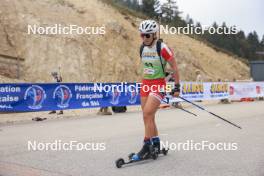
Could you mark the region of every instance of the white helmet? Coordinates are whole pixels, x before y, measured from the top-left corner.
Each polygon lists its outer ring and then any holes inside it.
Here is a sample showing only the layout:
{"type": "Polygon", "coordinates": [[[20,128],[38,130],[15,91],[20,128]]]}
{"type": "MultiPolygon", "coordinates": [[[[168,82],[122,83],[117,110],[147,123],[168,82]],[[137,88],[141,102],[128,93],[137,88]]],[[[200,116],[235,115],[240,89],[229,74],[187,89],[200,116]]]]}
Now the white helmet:
{"type": "Polygon", "coordinates": [[[148,34],[155,33],[159,31],[159,26],[157,22],[153,20],[145,20],[143,21],[142,21],[139,27],[139,31],[144,34],[148,34]]]}

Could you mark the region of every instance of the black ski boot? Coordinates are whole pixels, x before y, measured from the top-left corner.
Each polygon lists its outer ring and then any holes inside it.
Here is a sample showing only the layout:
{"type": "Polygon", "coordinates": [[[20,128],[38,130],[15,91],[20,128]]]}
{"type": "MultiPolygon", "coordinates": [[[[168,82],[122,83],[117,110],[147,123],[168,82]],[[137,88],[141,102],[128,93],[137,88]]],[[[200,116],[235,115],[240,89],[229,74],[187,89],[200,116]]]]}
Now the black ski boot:
{"type": "Polygon", "coordinates": [[[154,149],[155,147],[155,151],[158,155],[159,154],[167,155],[169,149],[167,148],[162,148],[160,144],[160,140],[159,137],[154,137],[152,138],[154,149]]]}
{"type": "Polygon", "coordinates": [[[153,137],[152,140],[155,151],[159,154],[160,154],[160,141],[159,137],[153,137]]]}
{"type": "Polygon", "coordinates": [[[150,152],[151,144],[149,140],[148,142],[144,142],[144,144],[142,148],[138,153],[133,155],[131,158],[131,160],[136,161],[137,161],[149,158],[150,156],[150,152]]]}

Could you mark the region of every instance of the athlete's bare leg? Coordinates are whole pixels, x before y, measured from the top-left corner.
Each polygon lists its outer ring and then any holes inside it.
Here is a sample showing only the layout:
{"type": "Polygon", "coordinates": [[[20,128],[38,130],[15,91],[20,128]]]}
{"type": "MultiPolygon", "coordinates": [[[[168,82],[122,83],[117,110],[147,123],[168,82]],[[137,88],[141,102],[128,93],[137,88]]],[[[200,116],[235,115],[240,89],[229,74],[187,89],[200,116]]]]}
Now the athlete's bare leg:
{"type": "Polygon", "coordinates": [[[143,97],[141,100],[143,99],[143,101],[141,103],[142,108],[143,112],[143,116],[145,128],[145,137],[150,138],[155,137],[153,136],[158,136],[158,133],[155,121],[155,114],[158,109],[160,105],[160,101],[155,97],[153,96],[149,96],[146,98],[143,97]]]}
{"type": "Polygon", "coordinates": [[[143,110],[145,105],[147,101],[147,98],[149,97],[141,97],[141,108],[143,112],[143,110]]]}

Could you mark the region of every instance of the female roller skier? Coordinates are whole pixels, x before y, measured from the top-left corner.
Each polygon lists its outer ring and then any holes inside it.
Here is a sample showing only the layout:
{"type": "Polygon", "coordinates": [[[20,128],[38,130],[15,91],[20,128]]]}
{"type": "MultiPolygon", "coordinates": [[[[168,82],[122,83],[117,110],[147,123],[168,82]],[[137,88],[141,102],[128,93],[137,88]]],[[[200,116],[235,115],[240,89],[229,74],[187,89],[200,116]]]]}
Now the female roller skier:
{"type": "Polygon", "coordinates": [[[142,149],[138,153],[133,155],[131,159],[137,161],[145,158],[150,156],[151,149],[154,149],[160,151],[160,139],[158,135],[158,130],[155,121],[155,115],[161,103],[161,101],[165,95],[164,91],[166,86],[165,76],[166,77],[165,69],[167,62],[171,67],[173,73],[172,75],[175,81],[175,85],[171,92],[174,97],[179,96],[180,90],[179,73],[175,59],[173,53],[168,46],[159,39],[158,40],[159,27],[158,23],[153,20],[145,20],[140,24],[139,29],[143,43],[140,49],[140,55],[142,63],[143,75],[140,93],[141,99],[141,106],[143,113],[143,117],[145,129],[145,135],[142,149]]]}

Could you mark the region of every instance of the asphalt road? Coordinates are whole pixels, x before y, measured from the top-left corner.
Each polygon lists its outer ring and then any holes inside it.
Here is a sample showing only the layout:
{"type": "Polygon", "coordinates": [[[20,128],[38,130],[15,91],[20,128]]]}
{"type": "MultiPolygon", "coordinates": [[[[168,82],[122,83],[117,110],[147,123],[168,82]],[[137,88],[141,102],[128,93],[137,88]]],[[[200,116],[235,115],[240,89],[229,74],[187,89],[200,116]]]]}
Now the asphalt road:
{"type": "Polygon", "coordinates": [[[40,175],[55,176],[71,175],[76,176],[80,175],[87,176],[131,176],[169,176],[173,175],[188,176],[264,176],[264,102],[255,102],[251,103],[237,103],[229,105],[210,105],[206,108],[242,126],[242,130],[233,127],[196,108],[188,108],[188,110],[197,113],[199,117],[192,116],[182,111],[173,109],[169,110],[159,110],[157,117],[157,121],[162,140],[169,142],[171,149],[168,155],[159,157],[157,160],[148,160],[143,162],[125,166],[121,169],[117,169],[114,164],[115,160],[121,157],[126,158],[129,153],[137,151],[141,148],[142,143],[143,125],[140,112],[132,112],[110,116],[104,116],[84,117],[76,119],[68,119],[52,120],[40,122],[32,122],[24,124],[18,124],[10,126],[0,126],[0,175],[3,176],[22,176],[40,175]],[[90,150],[84,150],[78,151],[75,147],[73,151],[62,150],[52,151],[50,146],[46,151],[40,146],[44,147],[41,143],[52,143],[56,141],[63,143],[69,143],[71,140],[82,145],[86,144],[90,150]],[[213,146],[220,143],[229,146],[226,151],[220,150],[210,150],[208,147],[203,150],[187,149],[183,147],[188,141],[196,144],[204,142],[209,143],[213,146]],[[40,147],[38,151],[28,150],[28,141],[33,144],[34,140],[40,147]],[[177,145],[182,142],[182,147],[177,145]]]}

